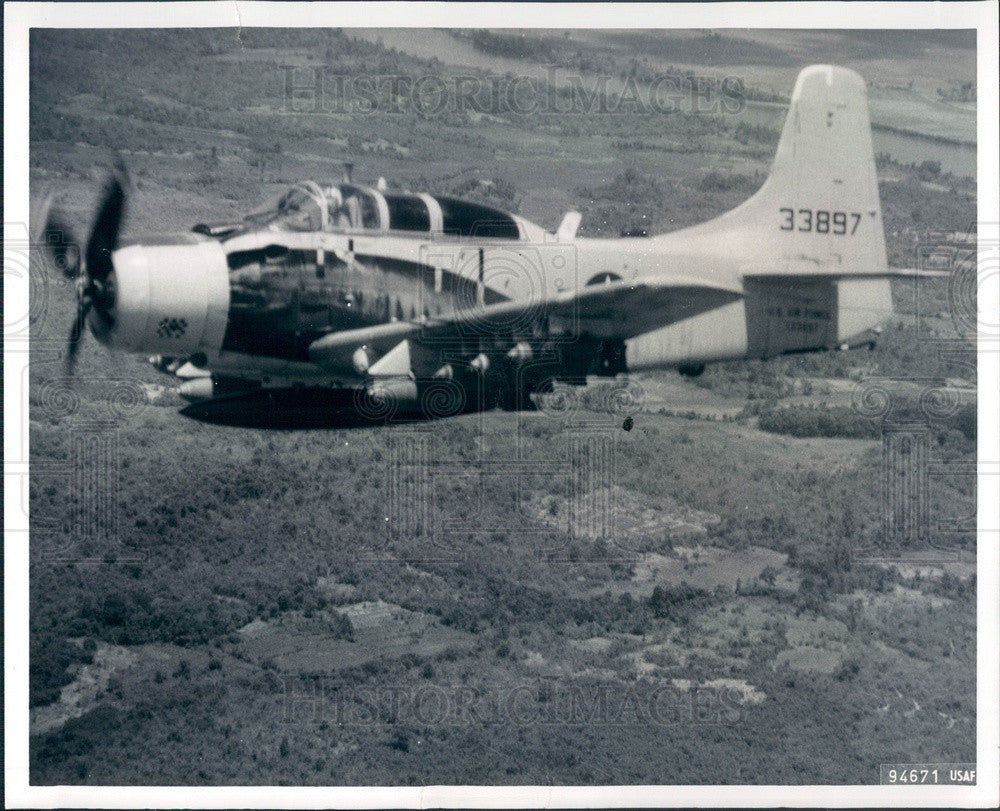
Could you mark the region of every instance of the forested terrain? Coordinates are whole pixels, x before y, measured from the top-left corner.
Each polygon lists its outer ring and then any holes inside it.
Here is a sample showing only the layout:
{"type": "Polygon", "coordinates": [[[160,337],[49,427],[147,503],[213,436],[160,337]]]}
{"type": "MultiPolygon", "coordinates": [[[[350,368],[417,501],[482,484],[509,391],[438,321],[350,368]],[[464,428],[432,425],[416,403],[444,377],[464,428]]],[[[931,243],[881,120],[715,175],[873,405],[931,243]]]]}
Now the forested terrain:
{"type": "MultiPolygon", "coordinates": [[[[73,311],[72,289],[49,277],[32,331],[31,426],[31,482],[30,658],[32,783],[272,784],[873,783],[880,763],[967,762],[975,760],[975,532],[975,480],[965,472],[976,455],[975,378],[967,320],[949,280],[894,287],[898,313],[873,349],[711,366],[694,382],[671,373],[592,385],[534,413],[469,415],[434,424],[396,424],[355,430],[265,431],[206,425],[179,416],[177,397],[116,399],[116,386],[169,383],[142,360],[108,355],[92,341],[81,349],[77,381],[67,396],[59,356],[73,311]],[[930,461],[955,465],[928,478],[932,536],[886,538],[883,437],[900,424],[926,429],[930,461]],[[81,534],[82,499],[72,480],[79,430],[113,439],[113,524],[81,534]],[[425,443],[434,470],[397,465],[413,444],[425,443]]],[[[581,234],[616,235],[623,229],[670,230],[711,217],[743,201],[765,180],[778,129],[711,103],[708,112],[519,115],[447,104],[441,113],[395,108],[390,90],[368,114],[295,109],[285,93],[290,64],[301,87],[314,67],[345,76],[495,76],[488,65],[470,68],[344,31],[35,31],[32,42],[30,157],[33,199],[54,190],[81,234],[113,153],[123,154],[136,184],[127,232],[175,231],[245,213],[284,186],[305,177],[337,179],[346,160],[363,182],[458,194],[505,207],[553,228],[571,206],[584,213],[581,234]]],[[[454,47],[544,71],[546,65],[643,84],[666,70],[721,102],[720,52],[740,67],[747,103],[783,105],[789,90],[764,69],[794,71],[804,57],[775,39],[691,35],[658,56],[650,32],[517,36],[502,32],[455,32],[454,47]]],[[[909,268],[948,231],[965,231],[976,219],[974,178],[941,167],[928,121],[927,160],[878,155],[890,264],[909,268]]],[[[927,96],[967,104],[976,87],[962,89],[970,44],[956,35],[934,42],[916,32],[895,43],[927,96]]],[[[882,61],[886,47],[859,33],[850,58],[882,61]]],[[[818,34],[830,54],[845,39],[818,34]]]]}

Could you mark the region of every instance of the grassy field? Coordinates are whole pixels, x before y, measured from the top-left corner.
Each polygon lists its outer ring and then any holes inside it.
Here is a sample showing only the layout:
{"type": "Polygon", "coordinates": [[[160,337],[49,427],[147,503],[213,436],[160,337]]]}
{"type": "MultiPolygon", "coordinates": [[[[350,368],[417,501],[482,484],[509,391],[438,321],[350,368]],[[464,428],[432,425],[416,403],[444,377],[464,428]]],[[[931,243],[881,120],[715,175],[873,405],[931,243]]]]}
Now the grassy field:
{"type": "MultiPolygon", "coordinates": [[[[73,308],[73,290],[53,278],[40,282],[38,316],[32,325],[31,436],[31,481],[31,778],[39,784],[874,783],[879,764],[975,760],[975,537],[968,525],[942,525],[930,539],[949,551],[930,556],[923,540],[884,545],[881,492],[883,420],[917,421],[927,429],[931,460],[966,464],[975,459],[975,370],[940,350],[963,346],[947,282],[896,291],[898,313],[875,350],[712,366],[695,382],[668,373],[638,377],[625,398],[604,382],[535,413],[467,415],[433,425],[271,432],[207,425],[184,419],[169,392],[152,402],[120,388],[168,383],[141,359],[109,355],[90,341],[81,350],[74,396],[65,395],[60,357],[73,308]],[[70,475],[81,429],[114,438],[114,533],[79,533],[80,493],[70,475]],[[891,380],[892,415],[851,410],[870,379],[891,380]],[[426,443],[429,468],[397,467],[402,449],[426,443]],[[920,399],[932,383],[943,401],[920,399]]],[[[744,199],[762,182],[778,135],[772,124],[736,114],[533,115],[295,114],[284,110],[282,65],[330,65],[346,75],[543,74],[553,62],[584,75],[637,76],[668,67],[712,78],[738,68],[757,104],[780,106],[800,65],[822,58],[865,69],[885,88],[911,77],[928,110],[954,101],[952,89],[972,77],[969,44],[957,33],[934,41],[917,32],[874,42],[869,34],[752,32],[738,35],[554,32],[515,41],[456,33],[223,31],[35,32],[32,45],[31,174],[33,198],[55,189],[81,234],[112,152],[124,154],[137,185],[126,232],[169,231],[241,214],[300,177],[336,178],[348,158],[361,180],[456,192],[513,208],[549,227],[578,206],[588,234],[606,234],[641,221],[665,231],[714,215],[744,199]]],[[[963,229],[975,220],[975,182],[937,159],[935,135],[965,139],[907,101],[872,107],[925,154],[879,157],[880,180],[892,264],[911,267],[931,231],[963,229]]],[[[931,515],[944,522],[974,513],[974,482],[951,472],[928,479],[931,515]]]]}

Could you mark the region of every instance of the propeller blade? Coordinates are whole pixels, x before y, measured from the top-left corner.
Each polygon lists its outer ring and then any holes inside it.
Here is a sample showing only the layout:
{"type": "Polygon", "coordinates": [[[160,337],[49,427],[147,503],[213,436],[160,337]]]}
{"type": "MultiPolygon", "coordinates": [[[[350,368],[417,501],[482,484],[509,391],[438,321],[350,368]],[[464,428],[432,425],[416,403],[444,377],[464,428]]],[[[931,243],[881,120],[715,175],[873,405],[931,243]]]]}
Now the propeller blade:
{"type": "Polygon", "coordinates": [[[33,232],[33,243],[42,245],[52,258],[55,268],[67,278],[74,279],[79,275],[81,268],[81,252],[73,231],[67,224],[61,212],[56,208],[54,192],[49,192],[44,198],[39,207],[37,213],[32,216],[33,221],[42,223],[41,227],[33,232]]]}
{"type": "MultiPolygon", "coordinates": [[[[118,245],[119,234],[124,214],[128,176],[124,163],[119,158],[105,188],[83,258],[83,268],[86,278],[77,281],[77,311],[69,336],[66,359],[67,372],[72,375],[86,326],[87,318],[92,308],[107,327],[113,326],[113,290],[106,282],[113,269],[112,255],[118,245]]],[[[45,218],[44,238],[59,268],[71,278],[79,275],[81,269],[80,252],[69,228],[64,225],[60,217],[52,212],[51,197],[45,201],[45,218]]]]}
{"type": "MultiPolygon", "coordinates": [[[[47,223],[54,204],[55,197],[54,192],[48,191],[36,209],[32,209],[31,220],[34,223],[47,223]]],[[[41,229],[37,229],[31,233],[33,242],[38,243],[43,239],[45,231],[44,224],[41,229]]]]}
{"type": "Polygon", "coordinates": [[[126,195],[125,188],[128,182],[128,175],[123,162],[119,159],[108,183],[86,248],[86,265],[88,277],[99,282],[106,280],[113,268],[111,255],[117,247],[120,228],[123,219],[126,195]]]}
{"type": "Polygon", "coordinates": [[[81,268],[81,258],[79,244],[71,230],[57,213],[50,212],[44,227],[43,238],[44,242],[51,254],[56,267],[67,279],[74,279],[79,276],[81,268]]]}
{"type": "Polygon", "coordinates": [[[88,313],[91,305],[89,299],[82,298],[79,302],[76,316],[69,337],[66,361],[67,372],[71,375],[74,371],[77,354],[80,346],[85,329],[86,319],[88,313]]]}

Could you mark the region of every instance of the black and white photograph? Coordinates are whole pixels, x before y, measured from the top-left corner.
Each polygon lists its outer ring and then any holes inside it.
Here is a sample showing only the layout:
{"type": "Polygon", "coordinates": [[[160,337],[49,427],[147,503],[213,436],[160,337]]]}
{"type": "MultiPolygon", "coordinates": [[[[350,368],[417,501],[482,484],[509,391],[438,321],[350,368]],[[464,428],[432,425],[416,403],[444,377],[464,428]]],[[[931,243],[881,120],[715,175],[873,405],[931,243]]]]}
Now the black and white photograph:
{"type": "Polygon", "coordinates": [[[5,765],[8,802],[18,806],[341,807],[707,805],[997,805],[998,392],[1000,257],[997,168],[997,6],[986,3],[747,4],[9,3],[5,8],[5,765]]]}

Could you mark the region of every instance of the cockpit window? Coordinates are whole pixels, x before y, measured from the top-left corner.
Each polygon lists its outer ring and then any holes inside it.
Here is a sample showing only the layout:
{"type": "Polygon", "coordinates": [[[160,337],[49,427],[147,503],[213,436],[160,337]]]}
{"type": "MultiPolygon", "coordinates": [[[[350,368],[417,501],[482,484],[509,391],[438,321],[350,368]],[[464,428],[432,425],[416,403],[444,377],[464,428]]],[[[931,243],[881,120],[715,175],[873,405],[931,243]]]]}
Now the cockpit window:
{"type": "Polygon", "coordinates": [[[323,212],[319,199],[304,184],[296,184],[271,203],[247,216],[247,220],[258,225],[277,225],[294,230],[321,230],[324,222],[323,212]]]}
{"type": "Polygon", "coordinates": [[[455,236],[489,239],[520,239],[520,232],[516,221],[508,213],[482,205],[448,197],[435,197],[442,211],[444,233],[455,236]]]}
{"type": "MultiPolygon", "coordinates": [[[[245,222],[256,227],[267,227],[297,231],[344,230],[396,231],[429,233],[432,228],[432,213],[425,199],[418,194],[398,192],[377,192],[364,186],[349,183],[321,186],[311,181],[303,181],[287,189],[281,196],[246,217],[245,222]]],[[[486,239],[520,240],[521,235],[517,220],[508,213],[496,208],[451,197],[434,197],[441,211],[441,228],[445,235],[486,239]]]]}
{"type": "Polygon", "coordinates": [[[430,215],[426,203],[418,195],[408,194],[384,193],[384,197],[389,211],[389,226],[390,230],[428,232],[431,228],[430,215]]]}
{"type": "Polygon", "coordinates": [[[378,230],[381,226],[378,204],[374,195],[364,188],[347,184],[339,186],[341,201],[336,211],[331,211],[331,221],[336,227],[347,228],[358,228],[378,230]]]}

